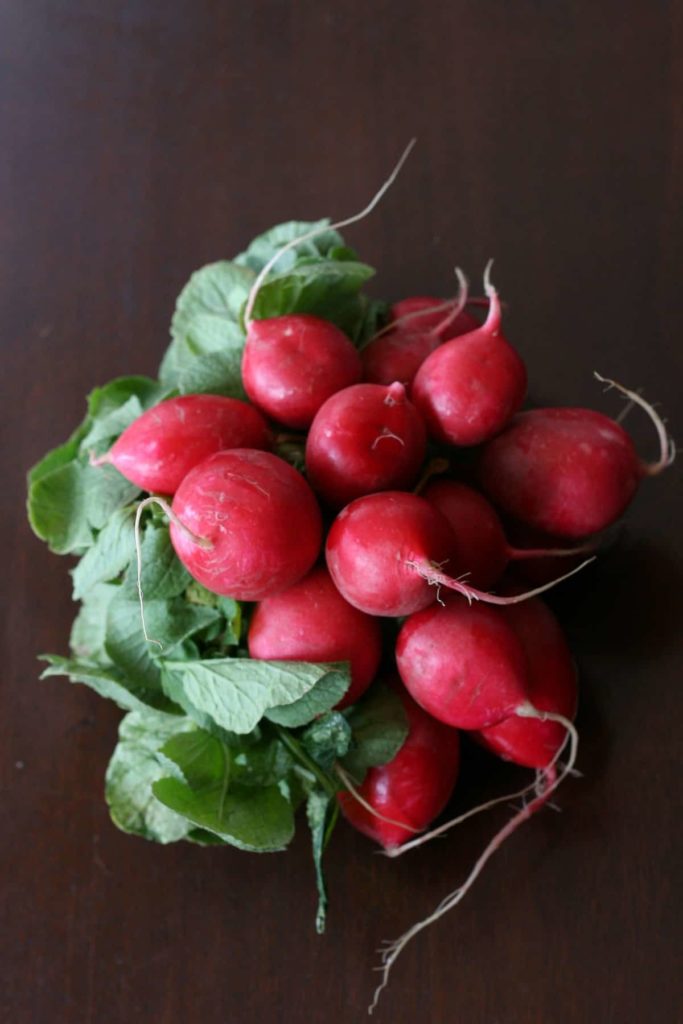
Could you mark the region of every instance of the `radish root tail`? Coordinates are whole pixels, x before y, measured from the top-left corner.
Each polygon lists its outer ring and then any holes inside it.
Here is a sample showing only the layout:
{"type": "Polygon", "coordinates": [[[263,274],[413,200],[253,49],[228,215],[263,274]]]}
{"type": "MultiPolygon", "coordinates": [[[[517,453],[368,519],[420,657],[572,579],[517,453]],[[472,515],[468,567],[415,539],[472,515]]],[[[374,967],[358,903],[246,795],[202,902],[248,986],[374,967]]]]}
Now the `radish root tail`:
{"type": "Polygon", "coordinates": [[[376,818],[386,823],[409,830],[415,834],[420,830],[405,822],[396,820],[383,815],[371,806],[362,796],[358,791],[347,772],[337,763],[335,766],[335,770],[344,786],[352,797],[366,810],[376,818]]]}
{"type": "Polygon", "coordinates": [[[561,751],[569,741],[570,747],[569,757],[559,774],[547,769],[539,782],[540,791],[533,800],[523,806],[505,826],[490,841],[461,886],[446,896],[429,916],[415,924],[396,940],[385,944],[381,952],[381,964],[378,969],[382,974],[382,980],[376,989],[368,1012],[372,1014],[388,981],[393,965],[405,947],[416,935],[450,911],[463,899],[489,860],[505,841],[548,800],[550,796],[573,770],[578,748],[578,734],[572,722],[560,715],[550,712],[539,711],[531,705],[523,705],[516,711],[519,716],[555,721],[563,725],[568,732],[561,751]]]}
{"type": "Polygon", "coordinates": [[[319,227],[296,238],[291,240],[283,246],[271,257],[258,274],[253,284],[248,297],[244,316],[245,324],[248,328],[253,319],[253,311],[258,293],[264,281],[271,270],[284,253],[328,230],[334,230],[348,226],[358,222],[370,214],[375,208],[396,179],[417,141],[414,137],[406,147],[390,175],[375,195],[364,209],[348,218],[323,227],[319,227]]]}
{"type": "Polygon", "coordinates": [[[155,504],[162,509],[169,520],[201,547],[206,548],[212,547],[211,542],[206,538],[198,536],[185,525],[173,511],[170,505],[162,498],[155,496],[150,496],[142,501],[138,505],[135,518],[134,530],[137,570],[137,587],[140,609],[142,629],[145,640],[163,650],[163,645],[160,641],[149,636],[146,626],[142,582],[141,531],[140,526],[142,514],[150,505],[155,504]]]}
{"type": "Polygon", "coordinates": [[[480,601],[484,603],[503,606],[523,602],[548,590],[576,574],[595,560],[594,556],[583,561],[580,565],[563,575],[534,589],[519,594],[507,596],[496,595],[473,588],[443,573],[428,563],[422,564],[412,561],[406,563],[407,566],[414,569],[432,586],[444,586],[459,593],[467,599],[470,604],[474,601],[480,601]]]}
{"type": "Polygon", "coordinates": [[[660,473],[674,462],[676,454],[675,443],[668,433],[664,422],[651,403],[647,402],[640,393],[626,388],[614,380],[604,377],[594,370],[594,377],[606,386],[605,390],[617,389],[620,393],[629,403],[622,416],[635,404],[639,406],[646,412],[653,424],[657,433],[660,449],[660,456],[654,463],[642,463],[644,473],[649,476],[654,476],[660,473]]]}

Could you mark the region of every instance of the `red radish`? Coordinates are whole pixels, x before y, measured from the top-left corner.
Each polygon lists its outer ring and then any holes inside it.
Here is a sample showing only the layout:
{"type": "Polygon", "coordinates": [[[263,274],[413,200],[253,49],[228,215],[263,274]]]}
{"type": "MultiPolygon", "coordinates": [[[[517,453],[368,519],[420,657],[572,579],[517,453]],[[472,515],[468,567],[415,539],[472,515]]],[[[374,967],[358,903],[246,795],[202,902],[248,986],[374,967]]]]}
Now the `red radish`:
{"type": "Polygon", "coordinates": [[[385,765],[370,768],[362,784],[353,792],[339,793],[338,799],[344,817],[358,830],[391,851],[428,826],[443,809],[452,794],[459,771],[459,737],[456,731],[436,721],[424,712],[401,688],[400,693],[408,721],[408,735],[397,755],[385,765]]]}
{"type": "Polygon", "coordinates": [[[335,519],[328,536],[326,550],[327,565],[335,584],[347,601],[366,613],[381,616],[401,617],[428,607],[437,599],[438,587],[453,589],[471,599],[496,604],[515,603],[542,591],[505,597],[484,593],[446,575],[439,567],[447,562],[455,542],[452,531],[444,516],[421,497],[407,492],[388,491],[359,498],[346,507],[335,519]]]}
{"type": "Polygon", "coordinates": [[[338,508],[362,495],[391,488],[410,487],[416,480],[425,455],[426,439],[423,423],[416,409],[408,399],[403,384],[395,383],[387,387],[374,384],[358,384],[339,392],[324,403],[311,425],[306,444],[306,470],[311,485],[329,505],[338,508]]]}
{"type": "Polygon", "coordinates": [[[325,400],[336,392],[357,382],[361,377],[361,362],[359,354],[347,336],[334,324],[315,316],[304,314],[294,314],[253,321],[249,324],[242,362],[242,376],[245,389],[250,399],[271,418],[291,428],[304,429],[310,425],[316,413],[325,400]]]}
{"type": "Polygon", "coordinates": [[[451,574],[463,578],[476,587],[485,589],[497,583],[511,560],[574,557],[584,553],[586,549],[530,548],[517,548],[510,545],[506,539],[502,524],[494,508],[481,493],[466,485],[446,478],[430,481],[420,495],[442,513],[451,526],[455,541],[448,564],[451,574]]]}
{"type": "Polygon", "coordinates": [[[289,464],[269,453],[245,449],[235,449],[214,454],[194,468],[185,478],[176,493],[172,506],[171,539],[177,555],[193,577],[213,592],[246,601],[261,600],[294,584],[308,572],[319,554],[322,536],[321,514],[314,496],[304,478],[289,464]]]}
{"type": "Polygon", "coordinates": [[[387,385],[398,381],[409,387],[422,363],[443,341],[475,330],[479,325],[478,321],[464,310],[467,299],[467,283],[461,275],[461,290],[458,299],[448,304],[448,313],[443,317],[444,304],[438,305],[438,300],[424,297],[408,298],[392,306],[392,321],[374,337],[361,353],[364,379],[369,382],[387,385]]]}
{"type": "MultiPolygon", "coordinates": [[[[578,699],[576,669],[562,629],[553,614],[542,601],[536,599],[504,609],[502,613],[523,647],[527,662],[526,693],[536,710],[554,712],[568,719],[574,719],[578,699]]],[[[486,747],[503,758],[517,764],[539,769],[548,768],[565,741],[566,731],[559,722],[512,716],[479,732],[478,737],[486,747]]]]}
{"type": "Polygon", "coordinates": [[[652,407],[638,394],[607,381],[648,412],[657,430],[661,454],[655,463],[645,464],[639,459],[629,435],[614,421],[600,413],[582,408],[557,408],[537,409],[520,414],[501,435],[485,447],[480,466],[480,479],[485,490],[502,509],[524,523],[561,537],[580,538],[604,529],[618,519],[632,499],[643,477],[658,474],[673,461],[674,451],[663,423],[652,407]]]}
{"type": "Polygon", "coordinates": [[[168,399],[147,410],[126,429],[107,454],[91,460],[93,465],[112,464],[125,477],[143,490],[173,495],[183,479],[192,468],[215,452],[232,448],[269,449],[272,439],[267,424],[258,409],[240,400],[216,395],[196,394],[168,399]]]}
{"type": "MultiPolygon", "coordinates": [[[[390,311],[390,322],[386,330],[390,330],[396,326],[407,324],[425,330],[439,328],[439,341],[445,341],[460,334],[467,333],[479,326],[479,321],[461,307],[460,297],[446,302],[437,298],[426,296],[412,296],[392,304],[390,311]],[[444,311],[452,314],[445,321],[444,311]]],[[[464,306],[470,299],[466,299],[464,306]]]]}
{"type": "Polygon", "coordinates": [[[462,598],[449,596],[445,605],[435,605],[409,617],[401,627],[396,646],[397,666],[404,684],[413,698],[429,713],[446,724],[468,730],[482,729],[515,714],[517,709],[527,703],[527,662],[523,646],[501,610],[481,605],[471,606],[462,598]]]}
{"type": "MultiPolygon", "coordinates": [[[[574,768],[579,738],[571,721],[556,712],[537,709],[528,699],[533,685],[523,646],[506,619],[508,611],[469,606],[458,598],[450,598],[446,607],[428,610],[413,616],[404,623],[397,646],[397,661],[400,673],[410,692],[418,696],[418,702],[447,722],[478,723],[507,720],[512,716],[561,724],[571,745],[567,763],[558,775],[554,769],[564,744],[560,746],[538,780],[535,794],[491,840],[463,883],[443,899],[434,911],[384,948],[382,955],[382,980],[375,992],[371,1010],[375,1006],[397,958],[412,938],[461,902],[490,858],[508,837],[546,803],[550,796],[574,768]]],[[[501,801],[494,800],[388,852],[393,856],[400,855],[440,834],[466,818],[501,801]]]]}
{"type": "Polygon", "coordinates": [[[368,687],[376,674],[380,662],[382,641],[379,623],[350,605],[340,594],[324,567],[317,567],[301,580],[281,593],[264,599],[257,605],[251,620],[248,636],[249,655],[253,658],[267,660],[300,660],[318,662],[351,662],[351,686],[336,708],[342,708],[354,703],[368,687]]]}
{"type": "Polygon", "coordinates": [[[500,333],[501,312],[498,294],[489,281],[490,263],[485,275],[485,288],[490,304],[486,321],[474,331],[445,343],[434,350],[420,367],[414,380],[411,393],[416,405],[425,418],[429,432],[436,440],[460,446],[469,446],[479,444],[498,433],[522,404],[526,390],[526,370],[520,357],[500,333]]]}

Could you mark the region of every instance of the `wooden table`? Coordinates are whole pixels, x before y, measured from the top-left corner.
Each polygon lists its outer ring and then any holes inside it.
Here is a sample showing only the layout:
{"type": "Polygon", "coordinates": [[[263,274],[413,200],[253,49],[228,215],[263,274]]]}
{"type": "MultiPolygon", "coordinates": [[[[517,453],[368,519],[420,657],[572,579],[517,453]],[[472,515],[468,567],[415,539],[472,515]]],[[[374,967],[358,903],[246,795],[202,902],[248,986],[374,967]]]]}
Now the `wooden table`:
{"type": "MultiPolygon", "coordinates": [[[[175,297],[194,268],[238,251],[256,233],[278,221],[354,212],[373,193],[412,134],[420,144],[380,209],[347,237],[378,270],[376,294],[451,293],[456,261],[477,281],[488,257],[496,256],[495,279],[509,305],[507,330],[529,364],[533,399],[543,403],[586,404],[616,414],[621,402],[597,387],[592,370],[615,376],[659,401],[680,439],[683,318],[680,298],[683,131],[679,106],[683,81],[683,9],[680,3],[399,2],[291,4],[280,2],[8,0],[0,6],[3,416],[4,644],[0,724],[3,804],[0,1014],[8,1024],[276,1024],[362,1021],[372,986],[373,950],[436,904],[459,881],[507,810],[477,821],[400,862],[383,860],[363,838],[340,826],[326,864],[333,899],[327,935],[314,934],[314,885],[304,829],[287,855],[256,857],[228,849],[159,848],[115,831],[102,800],[103,776],[120,714],[84,688],[61,681],[38,682],[37,652],[63,651],[72,614],[67,566],[33,538],[23,519],[24,471],[81,418],[86,390],[118,374],[156,371],[175,297]]],[[[375,1019],[400,1024],[666,1024],[681,1019],[680,839],[681,603],[683,568],[680,469],[642,487],[618,549],[558,600],[582,670],[580,778],[566,784],[558,798],[563,814],[542,813],[500,851],[465,904],[406,951],[375,1019]]],[[[500,791],[520,776],[472,754],[456,807],[500,791]]],[[[626,421],[646,454],[655,440],[641,413],[626,421]]]]}

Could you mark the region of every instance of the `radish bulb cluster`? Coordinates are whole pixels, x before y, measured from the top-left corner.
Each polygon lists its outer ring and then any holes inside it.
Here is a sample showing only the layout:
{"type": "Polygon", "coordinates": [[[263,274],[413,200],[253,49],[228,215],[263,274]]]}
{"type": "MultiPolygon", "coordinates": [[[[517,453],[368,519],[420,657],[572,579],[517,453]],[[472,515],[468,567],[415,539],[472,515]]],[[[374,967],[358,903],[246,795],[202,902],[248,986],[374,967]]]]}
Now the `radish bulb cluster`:
{"type": "MultiPolygon", "coordinates": [[[[487,268],[484,278],[486,300],[481,322],[467,311],[468,284],[459,270],[459,298],[447,301],[412,295],[395,302],[367,345],[308,306],[260,317],[259,293],[281,255],[333,228],[318,227],[277,249],[255,278],[241,314],[245,337],[240,378],[249,402],[208,394],[190,394],[163,400],[136,419],[92,465],[113,467],[148,495],[137,506],[138,589],[142,608],[140,524],[150,504],[160,504],[169,521],[170,543],[191,578],[212,594],[246,603],[237,659],[349,665],[350,689],[320,720],[337,737],[333,755],[305,754],[301,722],[274,705],[258,739],[274,735],[301,772],[294,790],[284,785],[275,799],[321,784],[320,804],[309,803],[310,820],[330,809],[397,857],[476,813],[509,798],[504,796],[425,832],[448,803],[457,781],[462,730],[499,758],[536,771],[522,809],[495,835],[462,885],[383,953],[383,987],[396,957],[413,936],[460,901],[499,845],[539,809],[571,771],[576,757],[577,674],[562,628],[537,596],[584,566],[522,593],[506,575],[510,563],[578,556],[598,548],[597,534],[621,517],[645,477],[658,475],[673,459],[673,448],[660,417],[640,395],[607,381],[648,412],[659,436],[659,457],[651,465],[642,461],[625,429],[602,413],[574,407],[520,410],[528,388],[525,362],[502,333],[501,303],[487,268]],[[356,776],[343,762],[354,719],[386,675],[407,729],[402,746],[383,762],[375,750],[356,776]],[[508,542],[520,530],[542,531],[557,540],[526,549],[508,542]],[[283,458],[282,438],[299,447],[296,465],[283,458]],[[466,476],[459,457],[463,448],[474,448],[466,476]]],[[[342,224],[353,223],[370,211],[396,175],[398,169],[368,207],[342,224]]],[[[326,827],[316,840],[320,851],[329,837],[329,820],[326,827]]]]}

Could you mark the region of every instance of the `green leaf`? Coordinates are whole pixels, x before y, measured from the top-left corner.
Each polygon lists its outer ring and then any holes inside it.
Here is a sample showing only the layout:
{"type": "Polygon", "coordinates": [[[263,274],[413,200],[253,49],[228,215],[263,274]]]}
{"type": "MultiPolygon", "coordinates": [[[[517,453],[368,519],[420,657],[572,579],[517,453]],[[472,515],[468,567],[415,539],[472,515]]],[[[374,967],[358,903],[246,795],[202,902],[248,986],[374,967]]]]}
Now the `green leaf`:
{"type": "Polygon", "coordinates": [[[196,359],[215,353],[240,352],[244,343],[244,335],[239,322],[239,314],[254,277],[252,270],[227,261],[221,261],[205,266],[194,273],[178,298],[171,326],[172,340],[160,366],[160,380],[167,386],[178,386],[196,359]]]}
{"type": "Polygon", "coordinates": [[[82,438],[87,434],[90,422],[87,418],[77,429],[66,442],[47,453],[38,463],[29,470],[28,477],[29,485],[37,483],[41,479],[56,470],[61,468],[75,459],[78,454],[82,438]]]}
{"type": "Polygon", "coordinates": [[[328,821],[332,804],[336,816],[336,803],[333,804],[328,794],[316,789],[308,794],[306,807],[307,819],[311,834],[312,848],[318,896],[318,905],[316,915],[316,931],[320,934],[324,933],[325,927],[328,898],[322,864],[322,858],[328,835],[328,821]]]}
{"type": "Polygon", "coordinates": [[[121,593],[108,606],[105,649],[107,654],[133,684],[142,688],[162,692],[160,664],[163,658],[186,639],[218,619],[219,613],[214,609],[190,605],[181,598],[162,600],[145,601],[145,619],[149,636],[161,644],[161,649],[144,639],[139,603],[129,599],[125,593],[121,593]]]}
{"type": "Polygon", "coordinates": [[[165,778],[153,783],[153,792],[160,801],[200,828],[208,831],[240,849],[261,852],[282,850],[294,835],[294,818],[291,804],[278,784],[259,788],[243,786],[233,775],[233,756],[229,747],[208,733],[198,730],[189,742],[178,737],[162,749],[163,754],[175,763],[182,774],[183,780],[176,777],[165,778]]]}
{"type": "Polygon", "coordinates": [[[251,732],[267,710],[296,702],[310,691],[327,673],[339,671],[336,665],[279,661],[262,661],[245,658],[223,658],[194,662],[164,661],[162,669],[163,687],[168,696],[200,723],[206,723],[206,716],[219,727],[238,734],[251,732]]]}
{"type": "Polygon", "coordinates": [[[139,402],[143,410],[150,408],[167,396],[168,390],[157,381],[141,375],[116,378],[100,387],[94,389],[88,396],[88,413],[94,419],[102,419],[123,406],[133,397],[139,402]]]}
{"type": "Polygon", "coordinates": [[[174,706],[163,693],[135,684],[115,665],[105,666],[85,660],[69,659],[54,655],[43,655],[40,659],[48,662],[48,666],[41,675],[41,679],[56,676],[67,676],[72,682],[85,684],[101,696],[111,700],[125,710],[146,710],[149,706],[162,711],[175,712],[174,706]]]}
{"type": "Polygon", "coordinates": [[[205,393],[225,396],[244,400],[247,396],[243,386],[241,372],[242,348],[219,352],[213,352],[209,354],[196,356],[179,367],[177,378],[178,388],[182,394],[192,394],[205,393]]]}
{"type": "MultiPolygon", "coordinates": [[[[164,525],[159,526],[149,523],[146,528],[141,543],[141,583],[145,601],[176,597],[183,593],[192,581],[190,575],[179,560],[171,543],[168,527],[164,525]]],[[[124,590],[130,599],[137,600],[137,562],[133,561],[124,581],[124,590]]]]}
{"type": "Polygon", "coordinates": [[[74,658],[102,664],[112,664],[104,649],[106,634],[106,621],[108,606],[120,591],[120,586],[108,583],[98,583],[93,586],[84,597],[81,607],[73,623],[70,636],[70,648],[74,658]]]}
{"type": "Polygon", "coordinates": [[[352,741],[352,729],[344,715],[339,712],[331,712],[312,723],[300,738],[304,747],[317,764],[327,772],[331,771],[336,761],[344,757],[349,751],[352,741]]]}
{"type": "Polygon", "coordinates": [[[95,584],[112,580],[121,574],[135,554],[134,531],[133,526],[134,508],[128,507],[116,511],[100,532],[95,542],[84,555],[72,573],[73,583],[73,599],[80,600],[95,584]]]}
{"type": "Polygon", "coordinates": [[[348,302],[374,273],[372,268],[359,262],[325,260],[297,265],[286,274],[270,277],[261,287],[256,298],[253,313],[254,318],[259,319],[291,313],[311,313],[337,323],[348,302]]]}
{"type": "Polygon", "coordinates": [[[107,465],[97,467],[83,466],[82,485],[85,491],[84,505],[88,521],[94,529],[99,530],[106,525],[111,515],[118,509],[130,504],[139,494],[139,488],[125,479],[114,467],[107,465]]]}
{"type": "Polygon", "coordinates": [[[131,396],[123,405],[94,420],[92,426],[82,442],[82,451],[88,454],[93,453],[98,455],[108,450],[112,442],[122,434],[144,411],[139,399],[135,396],[131,396]]]}
{"type": "Polygon", "coordinates": [[[231,598],[215,594],[193,579],[185,590],[185,599],[190,603],[217,608],[223,617],[224,642],[229,646],[237,645],[240,641],[242,625],[242,611],[240,603],[231,598]]]}
{"type": "Polygon", "coordinates": [[[388,687],[380,684],[375,686],[355,705],[344,713],[353,733],[353,746],[343,760],[343,765],[357,782],[361,782],[368,768],[387,763],[396,756],[408,734],[408,724],[404,708],[398,695],[388,687]]]}
{"type": "MultiPolygon", "coordinates": [[[[137,602],[129,599],[125,593],[121,593],[109,603],[107,611],[105,650],[107,655],[124,675],[130,686],[143,693],[163,695],[160,668],[151,653],[152,644],[146,640],[143,633],[140,608],[137,602]]],[[[149,636],[161,642],[161,637],[157,636],[149,620],[151,602],[145,602],[145,616],[149,636]]]]}
{"type": "Polygon", "coordinates": [[[48,472],[40,472],[29,490],[28,513],[30,525],[38,537],[47,542],[51,551],[60,554],[75,553],[81,551],[92,543],[93,534],[87,513],[88,498],[85,480],[85,467],[78,462],[72,461],[48,472]]]}
{"type": "Polygon", "coordinates": [[[172,736],[193,735],[186,730],[194,729],[194,724],[186,718],[146,710],[142,712],[131,712],[124,717],[119,726],[119,740],[108,766],[105,779],[105,797],[113,821],[123,831],[165,844],[186,838],[192,829],[191,823],[158,801],[152,791],[152,784],[169,773],[169,761],[159,754],[160,749],[172,736]]]}
{"type": "MultiPolygon", "coordinates": [[[[276,226],[256,237],[250,244],[247,249],[236,258],[235,263],[251,268],[257,274],[281,248],[291,241],[319,228],[326,228],[331,222],[328,218],[314,222],[291,221],[276,226]]],[[[336,230],[325,230],[306,242],[300,244],[287,251],[274,265],[274,272],[281,273],[290,270],[301,257],[321,258],[325,256],[337,247],[343,247],[343,239],[336,230]]]]}
{"type": "Polygon", "coordinates": [[[350,684],[350,669],[346,667],[341,671],[328,672],[306,693],[300,698],[292,703],[282,706],[271,708],[265,712],[267,718],[275,723],[288,727],[293,728],[305,725],[322,713],[327,711],[341,700],[348,689],[350,684]]]}

